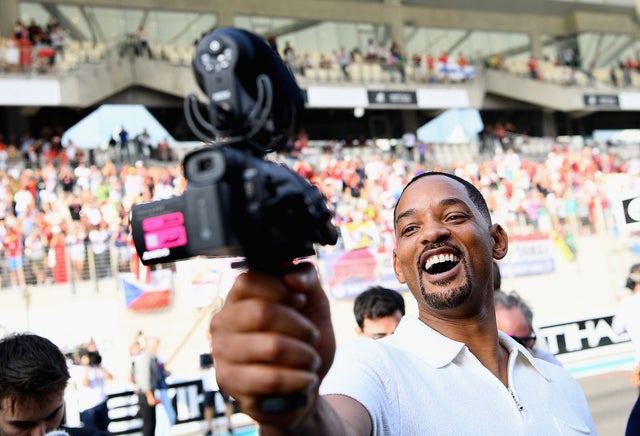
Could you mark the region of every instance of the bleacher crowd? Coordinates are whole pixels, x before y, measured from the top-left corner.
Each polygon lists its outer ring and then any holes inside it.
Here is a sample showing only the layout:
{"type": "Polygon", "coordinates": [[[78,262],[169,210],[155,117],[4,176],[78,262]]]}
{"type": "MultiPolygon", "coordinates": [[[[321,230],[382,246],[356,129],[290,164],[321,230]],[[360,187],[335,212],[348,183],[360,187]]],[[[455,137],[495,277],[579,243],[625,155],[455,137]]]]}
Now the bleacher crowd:
{"type": "MultiPolygon", "coordinates": [[[[335,222],[338,226],[366,221],[373,221],[381,234],[388,234],[392,226],[391,209],[405,183],[417,172],[438,168],[451,171],[476,183],[486,197],[495,220],[502,223],[510,234],[527,234],[535,232],[585,233],[614,231],[615,227],[610,200],[614,195],[637,188],[640,172],[640,160],[619,157],[614,147],[571,147],[565,144],[552,143],[546,153],[533,157],[513,146],[496,148],[494,153],[480,154],[477,144],[447,163],[439,158],[445,148],[453,149],[451,144],[418,144],[410,149],[400,145],[395,150],[383,151],[373,145],[338,147],[310,146],[302,136],[284,158],[293,170],[307,178],[323,192],[335,211],[335,222]]],[[[75,149],[71,152],[55,137],[47,141],[46,153],[36,154],[23,144],[40,142],[26,135],[21,147],[0,138],[0,239],[3,243],[0,267],[3,287],[23,288],[27,284],[66,283],[111,276],[131,269],[132,249],[128,223],[128,214],[133,204],[181,195],[187,184],[179,165],[150,159],[120,162],[106,154],[100,157],[98,163],[84,151],[75,149]]]]}
{"type": "MultiPolygon", "coordinates": [[[[481,63],[485,67],[566,86],[601,86],[630,88],[640,86],[640,59],[635,60],[628,57],[614,60],[605,65],[594,59],[580,66],[572,49],[565,48],[554,58],[537,59],[533,56],[513,56],[506,59],[500,55],[494,55],[484,59],[470,59],[462,53],[404,53],[395,41],[384,43],[369,38],[365,46],[348,48],[341,46],[329,52],[309,51],[294,47],[287,41],[279,48],[275,35],[269,34],[266,39],[300,80],[310,80],[320,82],[375,82],[458,83],[474,78],[481,63]]],[[[18,19],[11,34],[0,36],[0,72],[11,73],[41,73],[54,74],[74,69],[83,63],[99,63],[111,51],[121,57],[127,54],[134,56],[144,56],[178,66],[190,66],[194,52],[194,45],[160,44],[149,40],[142,24],[135,33],[123,35],[117,46],[109,47],[100,41],[79,41],[68,36],[55,17],[51,16],[45,25],[32,21],[27,25],[18,19]]]]}

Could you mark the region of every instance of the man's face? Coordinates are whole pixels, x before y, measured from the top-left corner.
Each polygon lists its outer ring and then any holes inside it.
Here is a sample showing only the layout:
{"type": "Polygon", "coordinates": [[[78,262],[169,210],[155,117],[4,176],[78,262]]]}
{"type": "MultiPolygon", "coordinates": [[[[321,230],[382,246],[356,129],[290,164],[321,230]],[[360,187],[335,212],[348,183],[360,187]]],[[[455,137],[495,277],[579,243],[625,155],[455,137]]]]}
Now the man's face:
{"type": "Polygon", "coordinates": [[[12,409],[10,399],[6,398],[0,399],[0,436],[41,436],[60,427],[64,413],[64,401],[63,394],[53,394],[49,401],[33,400],[27,400],[15,403],[12,409]]]}
{"type": "Polygon", "coordinates": [[[525,347],[532,349],[535,341],[530,339],[533,335],[533,333],[527,322],[522,310],[516,307],[510,308],[496,307],[496,316],[497,328],[510,336],[517,338],[523,338],[522,342],[525,347]]]}
{"type": "Polygon", "coordinates": [[[363,328],[357,327],[357,333],[361,336],[367,336],[373,339],[380,339],[393,333],[402,317],[402,313],[398,310],[394,314],[387,316],[373,319],[365,317],[363,321],[363,328]]]}
{"type": "Polygon", "coordinates": [[[485,299],[491,297],[492,281],[492,258],[499,259],[506,255],[507,245],[507,236],[498,224],[490,225],[470,199],[464,186],[457,181],[444,176],[432,175],[415,181],[406,189],[399,202],[396,211],[396,248],[394,252],[394,268],[399,282],[407,284],[417,300],[421,311],[437,311],[455,309],[474,298],[485,299]]]}

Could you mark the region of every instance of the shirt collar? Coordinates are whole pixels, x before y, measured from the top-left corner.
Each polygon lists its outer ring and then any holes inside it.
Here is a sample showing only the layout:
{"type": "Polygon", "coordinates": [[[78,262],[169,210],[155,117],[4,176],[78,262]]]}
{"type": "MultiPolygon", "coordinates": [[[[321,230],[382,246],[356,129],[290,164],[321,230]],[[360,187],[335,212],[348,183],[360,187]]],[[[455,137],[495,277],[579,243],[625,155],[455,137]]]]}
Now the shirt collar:
{"type": "Polygon", "coordinates": [[[501,344],[509,351],[511,361],[513,355],[516,354],[515,359],[520,359],[529,364],[548,381],[552,378],[545,371],[544,365],[539,364],[543,359],[538,359],[533,356],[528,349],[520,344],[504,332],[498,330],[499,340],[501,344]]]}
{"type": "MultiPolygon", "coordinates": [[[[452,362],[466,347],[464,343],[453,340],[436,331],[420,320],[410,316],[404,316],[398,325],[393,334],[379,341],[396,342],[432,366],[438,368],[444,367],[452,362]],[[416,346],[416,339],[420,337],[420,346],[416,346]]],[[[544,365],[539,364],[539,359],[535,359],[528,350],[503,332],[498,331],[499,341],[508,351],[510,355],[510,362],[519,359],[530,365],[546,379],[551,380],[545,371],[544,365]]]]}

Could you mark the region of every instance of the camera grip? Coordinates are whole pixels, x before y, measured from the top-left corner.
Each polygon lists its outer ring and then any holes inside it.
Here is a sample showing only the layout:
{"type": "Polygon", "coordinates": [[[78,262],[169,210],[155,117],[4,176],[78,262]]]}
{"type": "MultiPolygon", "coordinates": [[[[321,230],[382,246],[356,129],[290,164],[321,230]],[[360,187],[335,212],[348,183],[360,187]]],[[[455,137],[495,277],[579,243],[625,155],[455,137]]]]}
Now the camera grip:
{"type": "Polygon", "coordinates": [[[263,413],[280,413],[289,412],[307,405],[307,396],[302,393],[292,393],[290,394],[276,395],[263,397],[260,402],[260,408],[263,413]]]}

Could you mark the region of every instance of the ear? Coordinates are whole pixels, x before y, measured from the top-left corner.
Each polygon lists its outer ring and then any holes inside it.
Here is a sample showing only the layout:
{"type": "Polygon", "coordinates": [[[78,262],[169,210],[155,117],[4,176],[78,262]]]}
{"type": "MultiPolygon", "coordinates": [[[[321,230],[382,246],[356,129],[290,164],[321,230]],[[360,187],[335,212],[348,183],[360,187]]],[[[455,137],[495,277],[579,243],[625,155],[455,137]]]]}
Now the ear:
{"type": "Polygon", "coordinates": [[[497,260],[503,259],[506,255],[508,251],[508,236],[506,232],[498,223],[492,225],[491,230],[492,237],[494,241],[493,252],[493,258],[497,260]]]}
{"type": "Polygon", "coordinates": [[[393,264],[394,270],[396,277],[400,283],[405,284],[406,280],[402,271],[397,255],[395,248],[393,251],[393,264]]]}

